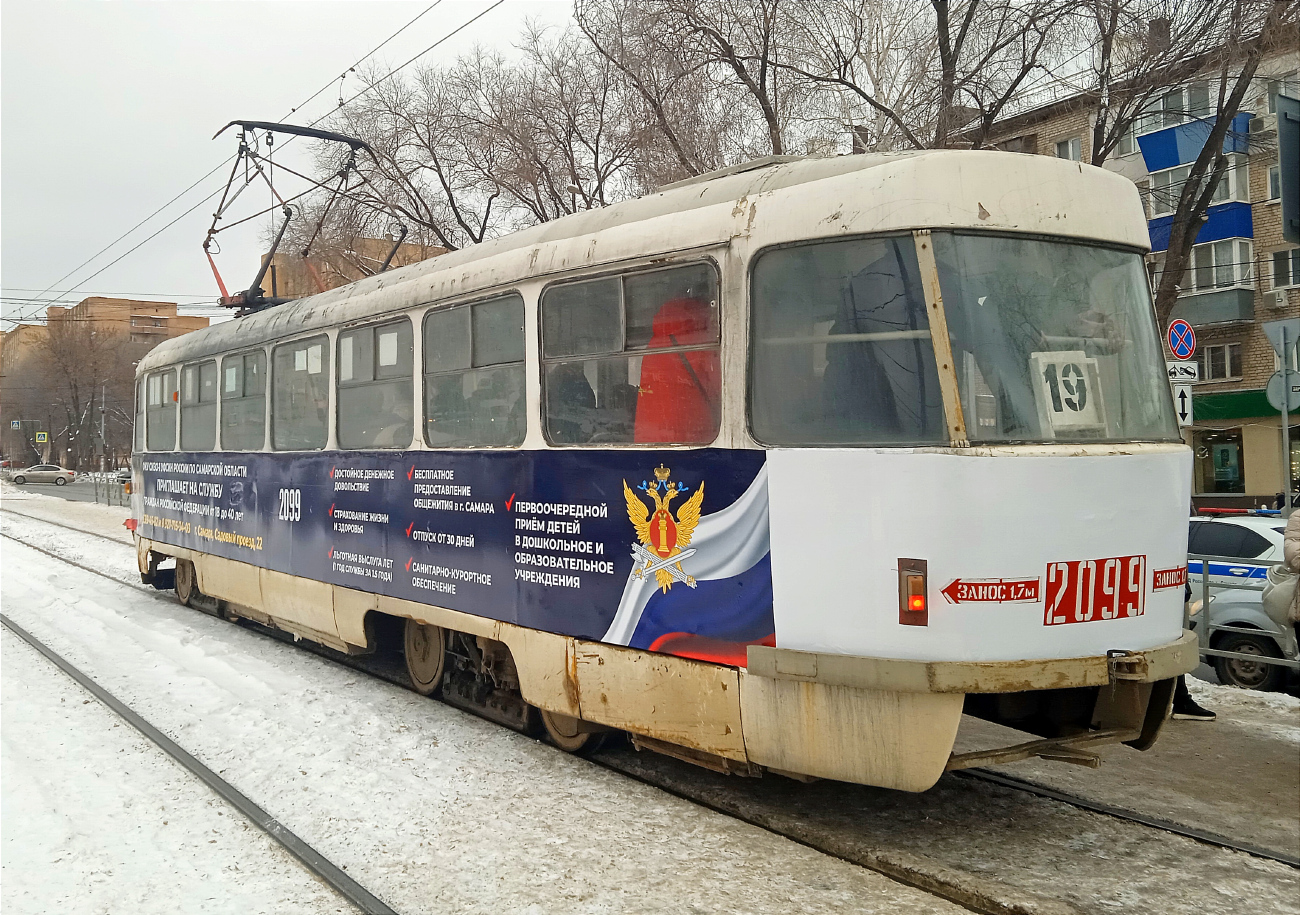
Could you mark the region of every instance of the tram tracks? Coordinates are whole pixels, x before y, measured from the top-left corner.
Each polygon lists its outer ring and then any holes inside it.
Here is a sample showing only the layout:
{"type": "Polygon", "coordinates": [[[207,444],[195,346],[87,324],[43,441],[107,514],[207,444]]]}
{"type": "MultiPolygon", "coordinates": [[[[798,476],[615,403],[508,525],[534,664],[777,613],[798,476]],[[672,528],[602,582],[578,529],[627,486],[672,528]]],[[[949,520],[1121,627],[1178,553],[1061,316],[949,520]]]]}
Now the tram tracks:
{"type": "MultiPolygon", "coordinates": [[[[766,813],[752,811],[696,787],[695,781],[676,772],[673,777],[662,777],[662,766],[638,764],[638,757],[629,751],[597,753],[590,761],[596,765],[828,855],[865,868],[978,912],[1018,913],[1054,911],[1052,900],[1032,895],[1000,892],[1006,888],[994,881],[986,881],[966,871],[937,866],[920,856],[888,849],[856,849],[852,853],[796,829],[787,828],[766,813]]],[[[966,777],[1048,799],[1086,811],[1296,867],[1300,862],[1285,854],[1157,818],[1101,804],[1095,801],[1001,774],[976,770],[966,777]]],[[[404,665],[387,663],[379,656],[350,657],[304,641],[295,644],[325,659],[409,689],[404,665]]],[[[175,600],[147,586],[128,582],[7,532],[3,535],[57,560],[118,584],[123,584],[175,607],[175,600]]],[[[126,549],[131,546],[121,540],[21,512],[6,511],[25,519],[108,541],[126,549]]],[[[289,634],[246,623],[247,629],[285,643],[294,641],[289,634]]],[[[663,761],[668,767],[689,768],[671,761],[663,761]]],[[[701,781],[709,774],[700,772],[701,781]]]]}

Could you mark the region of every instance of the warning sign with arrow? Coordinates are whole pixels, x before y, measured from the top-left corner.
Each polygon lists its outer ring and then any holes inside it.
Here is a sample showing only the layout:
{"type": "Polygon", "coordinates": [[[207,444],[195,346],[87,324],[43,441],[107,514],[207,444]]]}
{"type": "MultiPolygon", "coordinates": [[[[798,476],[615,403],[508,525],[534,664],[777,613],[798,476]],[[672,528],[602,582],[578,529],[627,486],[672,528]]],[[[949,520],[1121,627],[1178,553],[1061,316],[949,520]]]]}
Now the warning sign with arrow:
{"type": "Polygon", "coordinates": [[[1187,427],[1193,425],[1193,398],[1190,384],[1172,384],[1172,389],[1175,408],[1180,426],[1187,427]]]}
{"type": "Polygon", "coordinates": [[[981,602],[1007,603],[1016,602],[1037,602],[1040,598],[1040,579],[964,579],[957,578],[941,591],[950,603],[981,602]]]}

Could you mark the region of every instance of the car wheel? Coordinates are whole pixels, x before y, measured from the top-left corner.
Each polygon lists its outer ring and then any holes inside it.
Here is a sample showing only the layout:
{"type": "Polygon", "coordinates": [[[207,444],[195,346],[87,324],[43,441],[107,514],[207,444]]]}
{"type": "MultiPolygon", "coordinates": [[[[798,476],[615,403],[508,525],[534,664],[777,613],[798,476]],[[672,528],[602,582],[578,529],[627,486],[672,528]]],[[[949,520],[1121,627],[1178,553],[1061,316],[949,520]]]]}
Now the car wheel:
{"type": "Polygon", "coordinates": [[[56,485],[66,485],[68,482],[66,478],[59,476],[54,481],[56,485]]]}
{"type": "MultiPolygon", "coordinates": [[[[1221,683],[1239,688],[1272,691],[1282,687],[1287,672],[1282,666],[1233,658],[1215,657],[1213,662],[1218,677],[1221,683]]],[[[1221,650],[1266,657],[1281,657],[1281,653],[1274,641],[1266,636],[1229,633],[1226,637],[1218,641],[1215,647],[1221,650]]]]}
{"type": "Polygon", "coordinates": [[[15,484],[22,485],[26,483],[26,478],[20,475],[13,478],[13,481],[15,484]]]}

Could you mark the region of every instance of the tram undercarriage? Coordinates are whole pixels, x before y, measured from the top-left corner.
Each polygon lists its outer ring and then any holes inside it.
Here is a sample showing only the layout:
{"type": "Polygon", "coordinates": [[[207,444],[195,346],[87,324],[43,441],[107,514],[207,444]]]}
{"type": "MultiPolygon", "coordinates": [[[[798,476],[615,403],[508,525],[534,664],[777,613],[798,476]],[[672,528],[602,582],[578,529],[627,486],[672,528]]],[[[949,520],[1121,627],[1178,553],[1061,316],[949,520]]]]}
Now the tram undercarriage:
{"type": "Polygon", "coordinates": [[[1195,642],[1186,638],[1148,651],[1076,659],[1000,662],[927,662],[828,655],[751,645],[747,669],[570,638],[412,602],[322,583],[140,538],[137,551],[142,579],[162,589],[176,588],[182,603],[229,619],[246,618],[352,655],[373,652],[397,626],[413,688],[527,734],[545,730],[552,742],[568,752],[590,751],[611,731],[627,731],[636,745],[726,773],[758,776],[764,769],[800,778],[825,778],[924,792],[946,771],[1036,757],[1094,767],[1101,761],[1091,748],[1121,742],[1142,750],[1154,743],[1171,703],[1174,679],[1195,658],[1195,642]],[[1040,739],[956,752],[954,746],[963,713],[1040,739]],[[159,566],[174,556],[174,570],[159,566]]]}

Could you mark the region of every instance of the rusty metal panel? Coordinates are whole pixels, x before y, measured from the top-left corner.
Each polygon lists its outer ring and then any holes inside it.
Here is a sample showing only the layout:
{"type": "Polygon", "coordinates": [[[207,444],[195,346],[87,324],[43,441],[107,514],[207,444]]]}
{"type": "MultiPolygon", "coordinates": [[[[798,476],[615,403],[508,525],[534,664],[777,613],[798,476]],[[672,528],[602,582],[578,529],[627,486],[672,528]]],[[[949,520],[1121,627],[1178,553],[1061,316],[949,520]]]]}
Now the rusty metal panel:
{"type": "Polygon", "coordinates": [[[366,612],[377,609],[377,594],[337,586],[333,586],[333,599],[334,617],[340,638],[348,644],[369,648],[364,625],[366,612]]]}
{"type": "Polygon", "coordinates": [[[527,702],[539,708],[577,718],[581,716],[573,639],[567,637],[502,623],[498,629],[498,636],[509,648],[519,676],[521,693],[527,702]]]}
{"type": "Polygon", "coordinates": [[[199,589],[202,593],[261,611],[263,605],[259,569],[252,565],[207,554],[195,555],[195,564],[199,589]]]}
{"type": "Polygon", "coordinates": [[[741,701],[743,710],[745,746],[752,763],[818,777],[917,792],[926,790],[938,780],[950,756],[961,717],[964,697],[958,694],[874,690],[741,674],[741,701]]]}
{"type": "MultiPolygon", "coordinates": [[[[1104,686],[1113,681],[1107,657],[1103,655],[1079,658],[1002,661],[927,661],[864,657],[799,651],[761,646],[748,647],[748,673],[752,676],[890,691],[952,693],[1004,693],[1087,686],[1104,686]]],[[[1157,648],[1131,653],[1146,660],[1145,683],[1163,680],[1193,670],[1197,662],[1195,633],[1184,633],[1179,639],[1157,648]]]]}
{"type": "Polygon", "coordinates": [[[299,623],[317,632],[337,638],[339,634],[334,614],[333,585],[266,569],[260,569],[261,591],[261,609],[270,616],[291,623],[299,623]]]}
{"type": "Polygon", "coordinates": [[[745,742],[742,737],[739,673],[736,669],[673,656],[651,653],[597,643],[575,640],[574,663],[582,718],[739,761],[746,760],[745,742]]]}

